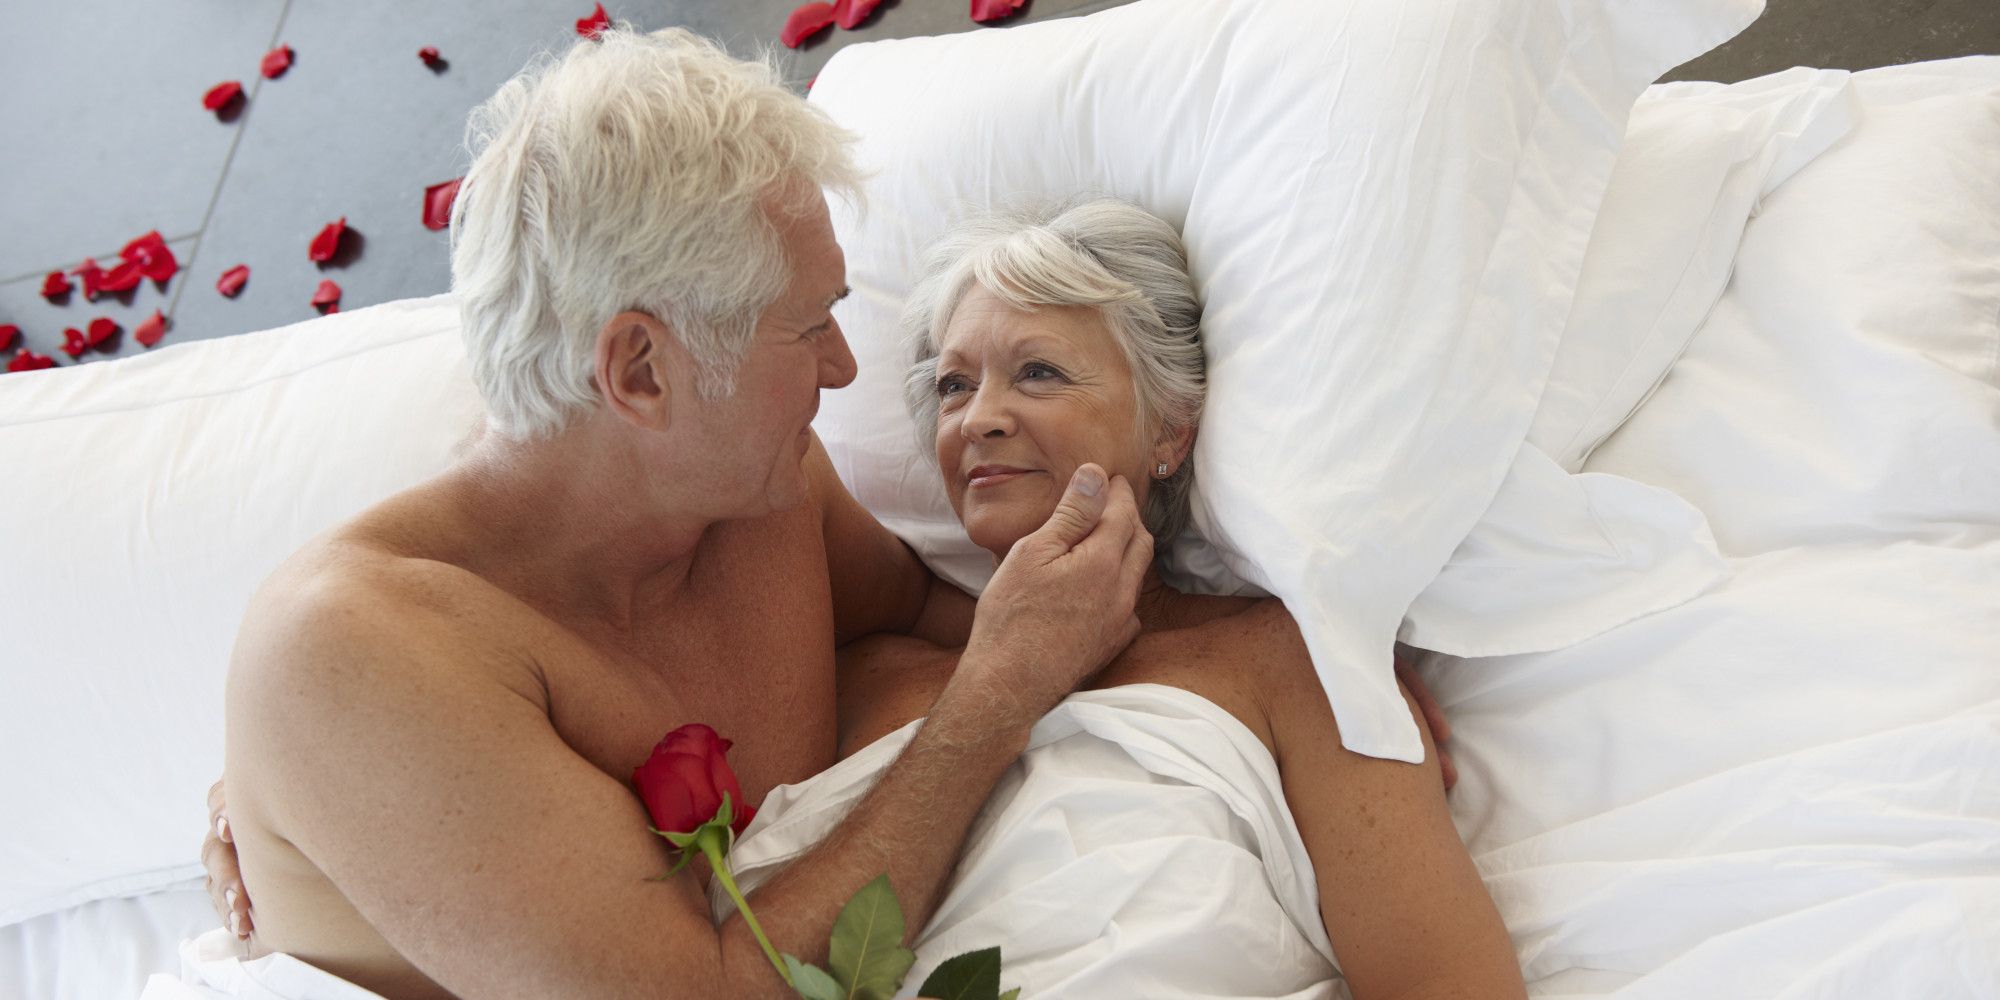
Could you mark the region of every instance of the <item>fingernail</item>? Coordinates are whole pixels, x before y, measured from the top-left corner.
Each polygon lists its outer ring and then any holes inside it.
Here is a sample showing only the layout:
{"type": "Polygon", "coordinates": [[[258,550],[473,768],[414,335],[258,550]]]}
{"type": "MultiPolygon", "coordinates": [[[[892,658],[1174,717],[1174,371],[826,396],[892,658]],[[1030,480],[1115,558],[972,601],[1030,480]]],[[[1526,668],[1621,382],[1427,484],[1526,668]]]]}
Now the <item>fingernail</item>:
{"type": "Polygon", "coordinates": [[[1095,497],[1100,493],[1105,483],[1103,472],[1094,466],[1086,465],[1078,469],[1073,477],[1072,484],[1075,489],[1087,496],[1095,497]]]}
{"type": "Polygon", "coordinates": [[[241,915],[233,912],[229,914],[228,922],[230,930],[240,938],[244,936],[241,927],[241,915]]]}
{"type": "Polygon", "coordinates": [[[225,889],[225,902],[227,906],[233,909],[235,905],[237,897],[236,892],[232,887],[225,889]]]}
{"type": "Polygon", "coordinates": [[[217,838],[227,841],[229,837],[229,829],[226,817],[218,817],[216,823],[217,838]]]}

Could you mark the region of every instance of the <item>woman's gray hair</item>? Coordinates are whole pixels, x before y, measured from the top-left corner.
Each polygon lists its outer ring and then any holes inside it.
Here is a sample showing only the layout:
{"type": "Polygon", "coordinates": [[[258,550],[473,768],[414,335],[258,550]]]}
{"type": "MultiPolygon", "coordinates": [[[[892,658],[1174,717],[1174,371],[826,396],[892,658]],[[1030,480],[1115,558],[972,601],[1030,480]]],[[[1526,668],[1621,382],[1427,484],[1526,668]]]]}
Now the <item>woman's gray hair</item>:
{"type": "MultiPolygon", "coordinates": [[[[902,334],[915,360],[905,377],[905,401],[917,425],[918,441],[933,456],[940,408],[936,392],[937,358],[943,334],[960,302],[975,284],[1014,308],[1028,310],[1038,306],[1084,306],[1097,308],[1132,371],[1139,410],[1139,434],[1154,426],[1171,431],[1197,424],[1206,395],[1205,361],[1199,331],[1201,311],[1182,240],[1170,224],[1128,203],[1100,198],[1057,210],[1004,212],[972,219],[954,228],[931,248],[902,315],[902,334]]],[[[1144,512],[1145,525],[1162,546],[1186,526],[1194,477],[1192,452],[1167,479],[1153,480],[1144,512]]]]}
{"type": "Polygon", "coordinates": [[[792,274],[772,211],[786,194],[830,187],[853,198],[860,180],[847,148],[851,136],[785,87],[773,64],[735,59],[714,44],[679,28],[641,35],[622,24],[557,56],[543,55],[471,114],[466,139],[475,157],[452,211],[452,278],[473,373],[495,431],[514,439],[550,436],[599,400],[592,366],[597,333],[620,311],[637,310],[665,322],[696,360],[700,394],[711,399],[728,395],[761,313],[782,293],[792,274]]]}

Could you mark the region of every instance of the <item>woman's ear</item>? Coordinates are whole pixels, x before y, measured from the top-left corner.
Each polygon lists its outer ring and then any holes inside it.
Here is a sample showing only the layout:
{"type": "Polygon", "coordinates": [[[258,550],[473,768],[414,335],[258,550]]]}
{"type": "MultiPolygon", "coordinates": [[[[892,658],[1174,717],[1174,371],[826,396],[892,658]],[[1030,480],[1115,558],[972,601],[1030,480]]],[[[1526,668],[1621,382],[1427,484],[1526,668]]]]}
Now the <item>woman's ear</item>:
{"type": "Polygon", "coordinates": [[[675,342],[667,325],[654,317],[638,311],[624,311],[611,318],[600,331],[594,348],[595,378],[600,393],[610,411],[635,426],[653,430],[665,430],[670,423],[673,387],[669,376],[675,342]]]}
{"type": "Polygon", "coordinates": [[[1164,428],[1153,450],[1154,465],[1165,464],[1168,468],[1168,476],[1176,473],[1187,458],[1192,448],[1197,430],[1195,422],[1184,426],[1164,428]]]}

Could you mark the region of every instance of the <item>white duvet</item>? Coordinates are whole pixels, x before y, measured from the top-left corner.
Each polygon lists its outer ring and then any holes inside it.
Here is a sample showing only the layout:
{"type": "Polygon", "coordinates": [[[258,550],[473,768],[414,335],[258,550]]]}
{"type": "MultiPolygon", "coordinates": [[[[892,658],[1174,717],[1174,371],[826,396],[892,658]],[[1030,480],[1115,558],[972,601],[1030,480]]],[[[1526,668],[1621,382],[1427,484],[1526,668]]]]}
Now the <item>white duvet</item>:
{"type": "Polygon", "coordinates": [[[1686,603],[1553,653],[1427,663],[1426,675],[1451,720],[1462,781],[1453,797],[1454,816],[1512,933],[1532,994],[1545,997],[1989,1000],[2000,996],[2000,170],[2000,58],[1983,57],[1853,74],[1857,129],[1768,197],[1745,232],[1730,287],[1657,392],[1585,465],[1672,490],[1704,511],[1730,571],[1724,583],[1686,603]]]}
{"type": "MultiPolygon", "coordinates": [[[[1228,713],[1197,695],[1160,685],[1135,685],[1074,694],[1035,726],[1023,757],[1006,772],[968,834],[963,855],[937,911],[913,943],[919,957],[902,994],[908,997],[937,963],[962,952],[1001,944],[1003,987],[1021,987],[1024,998],[1345,998],[1320,918],[1313,871],[1281,790],[1276,764],[1260,741],[1228,713]]],[[[750,891],[821,840],[853,807],[916,733],[914,722],[810,780],[773,790],[731,854],[741,882],[750,891]]],[[[727,897],[712,886],[711,899],[718,921],[734,911],[727,897]]]]}
{"type": "Polygon", "coordinates": [[[1548,997],[1837,997],[2000,998],[2000,668],[1993,637],[2000,634],[2000,543],[1968,549],[1902,544],[1786,550],[1733,561],[1734,576],[1722,590],[1558,653],[1435,664],[1428,676],[1454,725],[1461,782],[1453,797],[1454,814],[1511,932],[1533,995],[1548,997]],[[1967,600],[1985,590],[1985,608],[1967,600]]]}

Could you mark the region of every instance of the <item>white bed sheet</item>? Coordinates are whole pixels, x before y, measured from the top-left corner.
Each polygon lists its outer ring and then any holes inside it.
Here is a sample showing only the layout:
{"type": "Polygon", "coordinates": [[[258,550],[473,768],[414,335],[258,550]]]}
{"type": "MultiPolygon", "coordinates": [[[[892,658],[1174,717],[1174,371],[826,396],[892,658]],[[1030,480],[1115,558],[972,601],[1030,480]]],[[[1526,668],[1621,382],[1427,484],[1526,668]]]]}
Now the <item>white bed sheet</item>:
{"type": "Polygon", "coordinates": [[[1427,674],[1453,725],[1461,778],[1453,813],[1512,933],[1535,996],[2000,997],[2000,669],[1999,542],[1964,548],[1902,543],[1795,548],[1733,561],[1734,577],[1718,591],[1559,652],[1434,664],[1427,674]]]}
{"type": "Polygon", "coordinates": [[[179,969],[178,944],[217,926],[219,922],[199,879],[139,896],[98,900],[0,928],[0,997],[22,1000],[129,1000],[139,995],[150,973],[179,969]]]}
{"type": "Polygon", "coordinates": [[[1744,234],[1731,286],[1657,393],[1586,465],[1680,492],[1707,514],[1732,576],[1711,592],[1563,651],[1476,660],[1433,657],[1424,669],[1452,724],[1461,778],[1453,813],[1514,937],[1533,995],[1544,997],[2000,998],[2000,170],[2000,56],[1856,73],[1856,131],[1772,194],[1744,234]]]}

